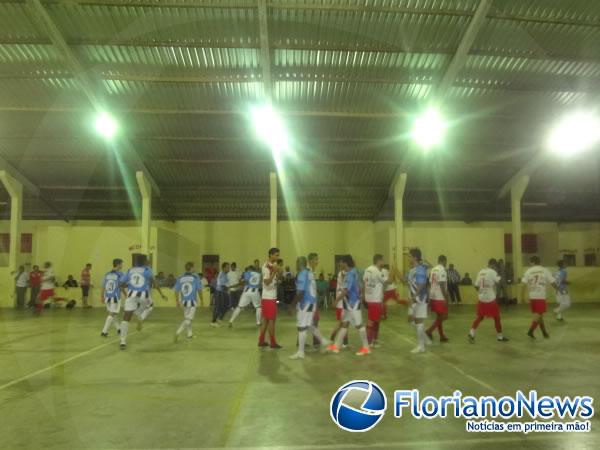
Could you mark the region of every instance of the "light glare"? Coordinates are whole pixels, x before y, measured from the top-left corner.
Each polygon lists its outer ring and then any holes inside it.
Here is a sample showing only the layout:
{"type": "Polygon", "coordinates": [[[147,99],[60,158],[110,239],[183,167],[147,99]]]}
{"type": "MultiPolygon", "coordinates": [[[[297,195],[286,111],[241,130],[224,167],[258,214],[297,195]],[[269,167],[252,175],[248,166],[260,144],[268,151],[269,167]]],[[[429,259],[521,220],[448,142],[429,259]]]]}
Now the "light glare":
{"type": "Polygon", "coordinates": [[[561,156],[567,157],[587,150],[599,142],[600,142],[600,119],[592,113],[578,112],[565,117],[555,126],[548,139],[548,148],[553,152],[561,156]]]}
{"type": "Polygon", "coordinates": [[[96,132],[102,136],[107,139],[112,139],[118,130],[118,126],[114,118],[110,115],[108,113],[102,112],[97,117],[95,121],[95,128],[96,132]]]}
{"type": "Polygon", "coordinates": [[[413,124],[412,137],[417,144],[424,150],[428,150],[441,144],[445,136],[447,124],[440,112],[437,110],[432,108],[427,110],[424,114],[418,117],[413,124]]]}
{"type": "Polygon", "coordinates": [[[275,111],[271,105],[265,105],[252,108],[251,112],[252,122],[258,136],[267,144],[274,154],[278,154],[285,151],[289,148],[288,135],[285,125],[279,114],[275,111]]]}

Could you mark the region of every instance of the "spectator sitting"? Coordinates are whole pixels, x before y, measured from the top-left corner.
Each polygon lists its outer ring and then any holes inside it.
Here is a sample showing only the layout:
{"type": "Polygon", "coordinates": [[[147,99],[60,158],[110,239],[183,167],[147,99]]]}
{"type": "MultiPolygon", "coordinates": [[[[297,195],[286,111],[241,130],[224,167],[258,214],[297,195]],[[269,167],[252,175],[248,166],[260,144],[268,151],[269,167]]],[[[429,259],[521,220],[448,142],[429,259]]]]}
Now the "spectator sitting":
{"type": "Polygon", "coordinates": [[[156,282],[159,287],[166,287],[167,280],[164,274],[164,272],[160,271],[157,275],[155,279],[156,282]]]}
{"type": "Polygon", "coordinates": [[[171,288],[172,288],[175,286],[176,282],[176,280],[173,274],[169,274],[166,280],[166,287],[171,288]]]}
{"type": "Polygon", "coordinates": [[[471,286],[472,284],[472,280],[470,277],[469,273],[465,273],[465,274],[462,280],[461,281],[461,285],[467,286],[471,286]]]}
{"type": "Polygon", "coordinates": [[[63,288],[78,287],[78,283],[77,282],[74,278],[73,275],[68,275],[68,276],[67,280],[62,284],[63,288]]]}

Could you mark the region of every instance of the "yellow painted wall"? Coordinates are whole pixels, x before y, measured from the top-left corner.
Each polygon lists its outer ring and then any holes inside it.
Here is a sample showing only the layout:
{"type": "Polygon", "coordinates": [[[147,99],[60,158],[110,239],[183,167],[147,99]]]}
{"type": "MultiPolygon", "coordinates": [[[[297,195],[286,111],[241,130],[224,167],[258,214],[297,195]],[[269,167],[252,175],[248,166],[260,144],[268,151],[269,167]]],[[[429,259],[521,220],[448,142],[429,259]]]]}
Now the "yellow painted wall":
{"type": "MultiPolygon", "coordinates": [[[[86,261],[93,263],[93,282],[98,286],[102,276],[109,269],[112,258],[119,257],[128,263],[131,259],[130,246],[140,243],[139,229],[135,222],[81,221],[69,224],[56,221],[24,221],[22,231],[33,233],[33,254],[21,256],[21,262],[40,263],[46,260],[53,261],[57,275],[63,281],[69,273],[77,277],[86,261]]],[[[257,258],[264,262],[269,245],[268,221],[224,222],[179,221],[175,223],[153,222],[152,245],[154,249],[155,268],[168,272],[181,273],[186,261],[194,261],[199,269],[203,254],[219,254],[221,261],[236,261],[241,268],[257,258]]],[[[325,273],[333,272],[334,254],[352,253],[360,268],[369,265],[373,254],[377,252],[388,256],[390,222],[348,221],[300,221],[279,223],[279,245],[286,263],[293,267],[297,256],[313,251],[320,254],[321,268],[325,273]]],[[[489,257],[504,257],[503,234],[510,231],[510,223],[492,222],[467,224],[460,222],[406,222],[405,227],[405,247],[421,247],[426,259],[433,263],[441,252],[463,272],[474,274],[485,265],[489,257]]],[[[583,264],[583,252],[587,249],[599,247],[600,227],[596,224],[579,224],[561,225],[546,223],[525,223],[524,232],[537,232],[540,240],[540,254],[548,266],[554,264],[560,249],[574,247],[578,252],[578,264],[583,264]]],[[[600,280],[588,274],[581,295],[587,300],[600,299],[600,280]]],[[[12,305],[10,280],[0,290],[0,305],[12,305]]],[[[0,231],[8,232],[8,221],[0,222],[0,231]]],[[[94,290],[93,296],[99,295],[99,290],[94,290]]]]}

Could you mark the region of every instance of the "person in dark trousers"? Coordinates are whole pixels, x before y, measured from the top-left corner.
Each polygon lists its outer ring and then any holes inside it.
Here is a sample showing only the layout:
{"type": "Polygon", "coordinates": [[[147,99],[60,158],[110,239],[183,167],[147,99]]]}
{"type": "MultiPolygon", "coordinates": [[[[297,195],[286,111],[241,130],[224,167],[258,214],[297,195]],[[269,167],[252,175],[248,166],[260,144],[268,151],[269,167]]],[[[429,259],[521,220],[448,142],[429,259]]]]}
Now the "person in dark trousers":
{"type": "Polygon", "coordinates": [[[450,297],[451,303],[456,304],[462,304],[460,293],[459,286],[461,279],[459,272],[455,268],[453,264],[449,264],[447,273],[448,285],[448,293],[450,297]]]}
{"type": "Polygon", "coordinates": [[[15,276],[16,301],[16,305],[18,309],[23,309],[25,306],[25,298],[28,285],[28,274],[25,270],[25,268],[22,264],[18,269],[18,271],[15,276]]]}
{"type": "Polygon", "coordinates": [[[230,269],[229,263],[225,262],[222,265],[222,269],[219,273],[216,279],[217,279],[215,291],[215,296],[211,326],[216,327],[220,327],[225,314],[229,308],[230,302],[228,285],[229,285],[228,273],[230,269]]]}
{"type": "Polygon", "coordinates": [[[39,294],[42,280],[43,273],[39,270],[39,265],[34,265],[31,272],[29,274],[30,298],[28,305],[29,308],[34,308],[39,294]]]}

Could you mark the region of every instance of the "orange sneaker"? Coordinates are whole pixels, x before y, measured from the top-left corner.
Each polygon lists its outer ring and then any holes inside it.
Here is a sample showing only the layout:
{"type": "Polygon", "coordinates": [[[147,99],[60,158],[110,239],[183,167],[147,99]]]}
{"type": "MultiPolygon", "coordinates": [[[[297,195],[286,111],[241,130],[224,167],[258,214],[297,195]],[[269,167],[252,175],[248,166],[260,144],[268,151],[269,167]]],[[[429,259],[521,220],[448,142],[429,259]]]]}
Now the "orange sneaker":
{"type": "Polygon", "coordinates": [[[329,344],[331,345],[327,346],[327,350],[337,354],[338,352],[339,354],[339,348],[334,344],[329,344]]]}
{"type": "Polygon", "coordinates": [[[371,353],[370,349],[367,347],[361,347],[357,353],[355,354],[358,356],[363,356],[371,353]]]}

